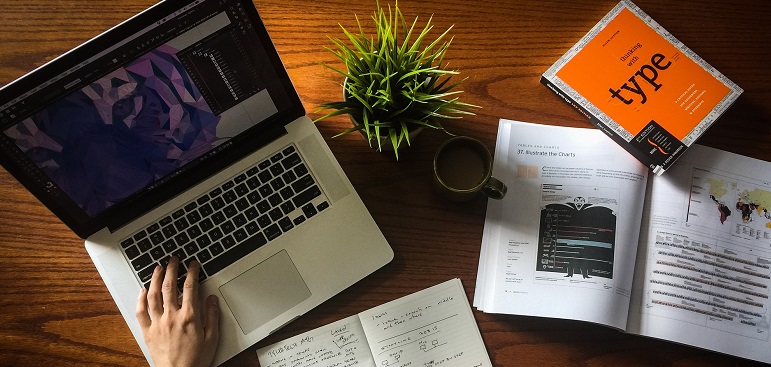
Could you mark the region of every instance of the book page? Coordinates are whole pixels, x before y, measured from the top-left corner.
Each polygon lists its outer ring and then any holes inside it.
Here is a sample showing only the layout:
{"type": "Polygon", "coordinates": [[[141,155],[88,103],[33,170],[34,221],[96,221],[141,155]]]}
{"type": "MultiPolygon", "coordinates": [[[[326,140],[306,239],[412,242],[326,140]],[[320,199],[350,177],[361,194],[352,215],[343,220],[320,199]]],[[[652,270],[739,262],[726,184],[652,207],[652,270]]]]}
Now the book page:
{"type": "Polygon", "coordinates": [[[349,317],[257,350],[258,359],[261,367],[300,367],[323,366],[350,367],[354,366],[367,367],[375,367],[358,315],[354,315],[349,317]]]}
{"type": "Polygon", "coordinates": [[[509,186],[509,193],[503,200],[489,201],[474,305],[486,312],[551,317],[589,321],[623,329],[626,323],[645,187],[648,170],[640,163],[599,130],[558,127],[501,120],[493,175],[509,186]]]}
{"type": "Polygon", "coordinates": [[[637,273],[629,325],[629,332],[675,341],[771,364],[771,344],[769,336],[771,315],[771,279],[771,163],[765,162],[695,144],[664,176],[651,178],[638,257],[637,273]]]}
{"type": "Polygon", "coordinates": [[[401,367],[413,366],[428,367],[492,367],[491,363],[461,283],[459,279],[454,279],[363,312],[359,314],[376,366],[401,367]]]}

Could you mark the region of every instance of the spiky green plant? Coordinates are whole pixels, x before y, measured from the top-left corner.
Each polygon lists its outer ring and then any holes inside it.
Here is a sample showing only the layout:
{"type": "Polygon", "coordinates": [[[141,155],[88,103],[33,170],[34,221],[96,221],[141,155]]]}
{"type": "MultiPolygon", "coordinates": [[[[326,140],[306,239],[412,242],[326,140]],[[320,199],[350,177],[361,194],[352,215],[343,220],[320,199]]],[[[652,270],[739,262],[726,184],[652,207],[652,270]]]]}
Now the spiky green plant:
{"type": "Polygon", "coordinates": [[[396,2],[393,8],[383,9],[378,2],[373,17],[375,28],[374,39],[366,34],[357,16],[358,33],[349,32],[344,26],[340,26],[350,45],[337,38],[328,37],[337,48],[325,47],[345,64],[345,70],[324,64],[329,68],[345,76],[343,101],[321,104],[319,111],[334,110],[315,121],[343,114],[349,115],[359,124],[342,132],[334,137],[357,131],[364,131],[371,147],[373,140],[377,142],[378,150],[382,151],[381,136],[389,139],[398,160],[398,150],[403,142],[410,144],[409,131],[422,127],[443,130],[442,119],[458,119],[465,115],[473,115],[472,110],[479,107],[459,101],[458,94],[463,92],[453,90],[462,81],[450,82],[451,77],[459,72],[446,69],[444,58],[452,40],[442,41],[449,34],[451,27],[430,43],[425,39],[433,27],[431,17],[416,37],[417,16],[409,27],[396,2]]]}

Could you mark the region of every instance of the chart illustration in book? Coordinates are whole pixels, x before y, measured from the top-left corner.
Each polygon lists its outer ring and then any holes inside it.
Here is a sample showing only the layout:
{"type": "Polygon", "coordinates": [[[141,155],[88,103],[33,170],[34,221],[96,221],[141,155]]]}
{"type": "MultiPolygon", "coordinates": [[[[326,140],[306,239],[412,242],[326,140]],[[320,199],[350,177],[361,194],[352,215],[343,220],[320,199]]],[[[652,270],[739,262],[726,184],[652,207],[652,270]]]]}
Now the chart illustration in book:
{"type": "Polygon", "coordinates": [[[686,223],[688,227],[703,227],[709,229],[722,238],[728,239],[738,237],[767,249],[771,243],[771,214],[769,210],[771,206],[771,188],[768,183],[760,182],[754,183],[727,173],[718,171],[714,172],[706,169],[694,168],[691,186],[691,195],[686,216],[686,223]]]}
{"type": "Polygon", "coordinates": [[[761,340],[769,340],[769,319],[771,275],[771,261],[768,250],[771,243],[771,217],[767,209],[771,204],[771,188],[768,182],[758,181],[739,175],[712,168],[694,166],[684,177],[690,177],[690,190],[685,201],[682,230],[660,228],[654,229],[655,244],[649,253],[653,261],[650,268],[645,312],[729,332],[733,334],[761,340]]]}
{"type": "Polygon", "coordinates": [[[559,273],[568,278],[588,279],[594,277],[613,279],[613,269],[616,228],[616,211],[618,204],[618,189],[549,184],[542,184],[542,204],[540,216],[540,229],[536,270],[540,272],[559,273]]]}
{"type": "Polygon", "coordinates": [[[653,261],[649,278],[645,312],[692,323],[760,340],[769,340],[769,278],[770,273],[769,258],[760,256],[750,249],[739,247],[724,241],[694,234],[674,233],[658,230],[655,234],[655,247],[652,252],[653,261]]]}

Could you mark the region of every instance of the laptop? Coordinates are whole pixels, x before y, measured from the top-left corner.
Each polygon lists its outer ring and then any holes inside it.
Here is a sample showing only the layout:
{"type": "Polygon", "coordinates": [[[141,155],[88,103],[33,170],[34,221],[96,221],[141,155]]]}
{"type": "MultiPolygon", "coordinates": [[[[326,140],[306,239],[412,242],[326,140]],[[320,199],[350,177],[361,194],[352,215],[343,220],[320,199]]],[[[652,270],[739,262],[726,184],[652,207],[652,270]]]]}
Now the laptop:
{"type": "Polygon", "coordinates": [[[148,285],[152,269],[175,255],[187,263],[196,258],[202,265],[201,294],[215,294],[221,299],[221,338],[214,364],[220,364],[391,261],[392,250],[312,121],[308,117],[251,0],[166,0],[150,8],[0,89],[0,163],[79,236],[85,239],[85,247],[149,362],[153,365],[135,316],[136,300],[142,287],[148,285]]]}

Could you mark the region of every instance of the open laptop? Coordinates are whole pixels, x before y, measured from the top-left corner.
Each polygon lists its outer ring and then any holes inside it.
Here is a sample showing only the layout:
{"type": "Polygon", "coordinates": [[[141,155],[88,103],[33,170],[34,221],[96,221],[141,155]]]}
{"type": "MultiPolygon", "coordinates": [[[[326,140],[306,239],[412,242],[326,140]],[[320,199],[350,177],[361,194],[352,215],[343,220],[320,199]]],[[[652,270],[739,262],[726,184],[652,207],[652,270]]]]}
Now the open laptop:
{"type": "Polygon", "coordinates": [[[313,123],[308,118],[251,0],[167,0],[156,5],[0,89],[0,163],[79,236],[86,239],[84,245],[148,360],[152,363],[134,315],[137,295],[148,283],[153,268],[175,254],[186,263],[195,258],[202,263],[202,295],[215,294],[221,298],[221,340],[214,363],[223,362],[389,262],[394,254],[313,123]]]}

